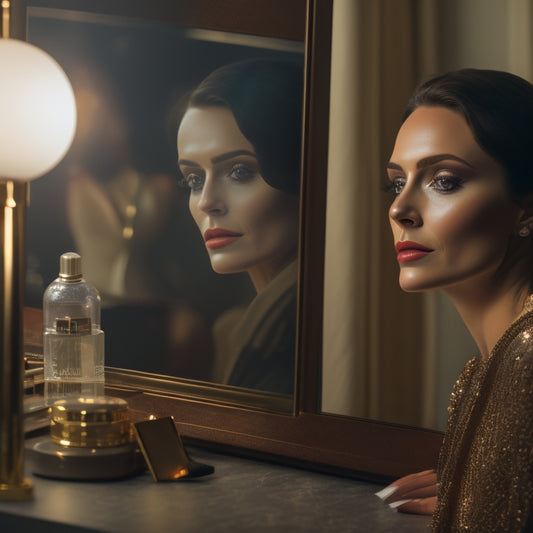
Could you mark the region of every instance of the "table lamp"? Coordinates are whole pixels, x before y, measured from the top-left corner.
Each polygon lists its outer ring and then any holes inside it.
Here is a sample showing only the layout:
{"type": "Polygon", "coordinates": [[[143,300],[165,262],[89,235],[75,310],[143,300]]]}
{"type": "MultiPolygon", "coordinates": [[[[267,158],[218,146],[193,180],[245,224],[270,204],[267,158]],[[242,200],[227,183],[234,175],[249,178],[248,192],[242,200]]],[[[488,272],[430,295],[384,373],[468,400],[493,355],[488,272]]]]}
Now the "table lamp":
{"type": "Polygon", "coordinates": [[[40,49],[26,42],[9,38],[9,0],[2,0],[2,36],[0,43],[0,255],[0,500],[25,500],[32,497],[32,484],[24,476],[23,451],[24,447],[23,376],[23,322],[25,267],[25,223],[29,181],[43,175],[57,165],[69,148],[74,136],[76,121],[76,107],[72,88],[64,72],[54,59],[40,49]]]}

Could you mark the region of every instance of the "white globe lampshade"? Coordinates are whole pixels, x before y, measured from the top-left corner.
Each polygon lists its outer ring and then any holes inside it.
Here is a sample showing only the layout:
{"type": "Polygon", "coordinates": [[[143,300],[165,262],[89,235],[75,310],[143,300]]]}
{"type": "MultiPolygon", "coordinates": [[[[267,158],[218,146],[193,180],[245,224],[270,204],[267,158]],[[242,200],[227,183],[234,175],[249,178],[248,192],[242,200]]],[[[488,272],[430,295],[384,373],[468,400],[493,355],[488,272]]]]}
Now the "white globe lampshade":
{"type": "Polygon", "coordinates": [[[0,39],[0,179],[29,181],[46,173],[59,163],[71,145],[76,125],[76,107],[73,91],[69,81],[63,70],[54,59],[42,50],[26,42],[13,39],[0,39]]]}

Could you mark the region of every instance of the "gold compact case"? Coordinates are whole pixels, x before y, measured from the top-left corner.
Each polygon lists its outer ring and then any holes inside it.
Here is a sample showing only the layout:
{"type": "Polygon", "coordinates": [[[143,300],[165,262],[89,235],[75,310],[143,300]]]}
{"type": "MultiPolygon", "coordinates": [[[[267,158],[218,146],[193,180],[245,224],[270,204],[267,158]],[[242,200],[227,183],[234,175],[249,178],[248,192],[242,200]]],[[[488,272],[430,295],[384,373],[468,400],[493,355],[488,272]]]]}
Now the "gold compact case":
{"type": "Polygon", "coordinates": [[[101,396],[97,397],[74,397],[56,401],[50,409],[50,431],[48,435],[27,440],[25,444],[26,453],[32,472],[37,475],[58,479],[81,480],[102,480],[122,478],[138,474],[146,470],[146,465],[141,451],[136,443],[127,402],[119,398],[101,396]]]}
{"type": "Polygon", "coordinates": [[[104,397],[75,398],[59,400],[54,403],[50,410],[51,419],[50,424],[50,432],[53,442],[65,446],[98,448],[102,447],[117,446],[130,443],[135,440],[130,419],[128,404],[124,399],[102,396],[104,397]]]}

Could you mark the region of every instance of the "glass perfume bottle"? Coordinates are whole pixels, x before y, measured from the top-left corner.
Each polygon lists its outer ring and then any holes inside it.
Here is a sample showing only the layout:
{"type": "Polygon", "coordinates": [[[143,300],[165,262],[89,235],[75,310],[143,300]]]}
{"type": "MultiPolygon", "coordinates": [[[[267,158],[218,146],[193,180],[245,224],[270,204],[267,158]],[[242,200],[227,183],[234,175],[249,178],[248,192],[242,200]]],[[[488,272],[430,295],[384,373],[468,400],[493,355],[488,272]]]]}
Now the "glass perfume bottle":
{"type": "Polygon", "coordinates": [[[81,258],[77,253],[69,252],[61,255],[59,277],[50,284],[44,293],[43,304],[43,338],[44,360],[45,400],[49,406],[57,400],[72,396],[90,397],[104,395],[104,333],[100,328],[101,305],[98,290],[82,278],[81,258]]]}

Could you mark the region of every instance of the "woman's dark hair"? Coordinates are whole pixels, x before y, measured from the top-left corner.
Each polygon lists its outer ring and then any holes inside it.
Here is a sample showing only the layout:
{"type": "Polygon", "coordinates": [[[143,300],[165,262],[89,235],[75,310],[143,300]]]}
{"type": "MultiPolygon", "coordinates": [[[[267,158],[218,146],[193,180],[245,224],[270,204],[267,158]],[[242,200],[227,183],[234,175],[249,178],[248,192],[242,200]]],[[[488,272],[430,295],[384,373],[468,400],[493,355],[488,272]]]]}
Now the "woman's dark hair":
{"type": "Polygon", "coordinates": [[[303,67],[299,62],[257,59],[228,64],[214,71],[203,80],[190,96],[187,107],[223,106],[230,109],[242,133],[254,147],[264,180],[272,187],[296,195],[299,191],[301,156],[303,93],[303,67]]]}
{"type": "Polygon", "coordinates": [[[502,165],[505,170],[510,192],[517,200],[533,192],[533,173],[531,165],[531,156],[533,148],[533,85],[518,76],[501,71],[472,69],[463,69],[432,78],[419,86],[409,100],[404,117],[404,121],[418,106],[441,106],[457,111],[464,116],[479,146],[490,156],[502,165]]]}

